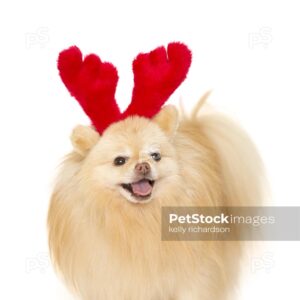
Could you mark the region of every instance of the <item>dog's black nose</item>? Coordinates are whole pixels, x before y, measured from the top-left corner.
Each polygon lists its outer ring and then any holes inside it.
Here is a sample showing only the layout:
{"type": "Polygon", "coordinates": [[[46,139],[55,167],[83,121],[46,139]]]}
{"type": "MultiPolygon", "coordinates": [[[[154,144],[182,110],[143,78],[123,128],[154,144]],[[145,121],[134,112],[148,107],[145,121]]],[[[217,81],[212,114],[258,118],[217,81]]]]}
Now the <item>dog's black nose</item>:
{"type": "Polygon", "coordinates": [[[136,164],[135,168],[135,172],[140,175],[145,175],[149,174],[151,168],[149,164],[150,163],[145,162],[140,163],[136,164]]]}

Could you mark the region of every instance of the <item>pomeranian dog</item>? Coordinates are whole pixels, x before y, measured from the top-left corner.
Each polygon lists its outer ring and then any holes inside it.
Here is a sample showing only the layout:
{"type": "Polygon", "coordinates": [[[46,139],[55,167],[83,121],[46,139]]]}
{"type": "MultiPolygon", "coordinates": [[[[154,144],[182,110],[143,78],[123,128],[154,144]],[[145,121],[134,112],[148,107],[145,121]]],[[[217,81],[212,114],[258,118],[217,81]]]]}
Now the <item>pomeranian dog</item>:
{"type": "Polygon", "coordinates": [[[92,126],[77,126],[71,136],[73,151],[65,158],[56,182],[50,205],[48,219],[50,251],[54,264],[68,286],[81,300],[218,300],[233,299],[232,292],[239,276],[239,260],[242,254],[241,242],[219,241],[161,241],[161,208],[167,206],[249,206],[258,204],[262,197],[262,167],[255,147],[245,132],[225,116],[215,112],[201,113],[200,110],[207,95],[198,104],[191,115],[180,114],[174,106],[165,106],[152,118],[137,116],[130,116],[112,124],[101,134],[92,126]]]}

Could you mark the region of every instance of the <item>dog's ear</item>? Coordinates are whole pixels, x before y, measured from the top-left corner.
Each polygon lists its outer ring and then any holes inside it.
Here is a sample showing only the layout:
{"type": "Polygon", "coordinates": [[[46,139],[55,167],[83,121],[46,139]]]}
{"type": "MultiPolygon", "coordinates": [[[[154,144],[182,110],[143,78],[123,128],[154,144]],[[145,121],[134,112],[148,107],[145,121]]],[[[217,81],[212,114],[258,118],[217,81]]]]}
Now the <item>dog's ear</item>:
{"type": "Polygon", "coordinates": [[[91,148],[93,148],[98,141],[100,137],[99,133],[89,126],[85,126],[79,125],[73,129],[71,136],[71,141],[75,151],[80,154],[80,155],[85,156],[91,148]]]}
{"type": "Polygon", "coordinates": [[[179,115],[177,110],[175,106],[171,105],[166,105],[168,106],[163,107],[160,111],[153,119],[153,120],[168,136],[172,137],[175,133],[178,127],[179,123],[179,115]]]}

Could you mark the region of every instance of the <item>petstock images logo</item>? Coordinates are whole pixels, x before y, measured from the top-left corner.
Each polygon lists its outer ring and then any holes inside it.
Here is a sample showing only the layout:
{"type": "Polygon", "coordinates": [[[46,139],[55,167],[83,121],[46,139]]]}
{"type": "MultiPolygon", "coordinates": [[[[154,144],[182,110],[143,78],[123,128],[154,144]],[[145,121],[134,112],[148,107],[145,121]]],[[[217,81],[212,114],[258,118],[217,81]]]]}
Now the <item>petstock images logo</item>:
{"type": "Polygon", "coordinates": [[[235,241],[239,240],[246,241],[300,241],[300,207],[162,207],[162,240],[168,241],[185,240],[220,240],[235,241]]]}

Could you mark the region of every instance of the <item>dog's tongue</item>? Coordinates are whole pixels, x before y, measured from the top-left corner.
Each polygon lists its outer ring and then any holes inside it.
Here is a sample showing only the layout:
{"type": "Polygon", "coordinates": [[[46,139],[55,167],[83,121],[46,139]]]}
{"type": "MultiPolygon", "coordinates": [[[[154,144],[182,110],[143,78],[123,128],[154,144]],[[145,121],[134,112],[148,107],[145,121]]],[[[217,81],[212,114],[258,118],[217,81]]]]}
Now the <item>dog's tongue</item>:
{"type": "Polygon", "coordinates": [[[134,195],[135,194],[139,196],[145,196],[151,193],[152,189],[152,187],[149,182],[148,180],[141,180],[141,181],[134,183],[131,184],[134,195]]]}

